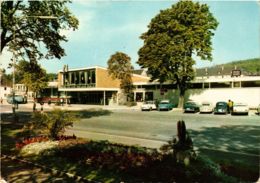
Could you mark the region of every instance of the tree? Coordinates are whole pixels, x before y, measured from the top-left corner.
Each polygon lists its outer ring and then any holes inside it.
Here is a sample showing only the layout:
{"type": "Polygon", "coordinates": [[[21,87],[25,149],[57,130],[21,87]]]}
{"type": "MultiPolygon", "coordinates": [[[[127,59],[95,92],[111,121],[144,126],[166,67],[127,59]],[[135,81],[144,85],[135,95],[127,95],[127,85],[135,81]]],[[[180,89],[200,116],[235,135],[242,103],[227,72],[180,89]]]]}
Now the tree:
{"type": "Polygon", "coordinates": [[[211,45],[212,45],[211,39],[214,34],[213,31],[217,28],[218,23],[209,10],[208,6],[200,3],[187,0],[189,1],[179,1],[170,8],[162,11],[152,19],[148,27],[148,31],[142,34],[140,38],[144,40],[144,46],[138,51],[139,57],[137,63],[143,68],[147,68],[152,81],[157,80],[161,83],[166,81],[170,81],[178,87],[180,94],[178,107],[182,107],[184,102],[184,95],[189,83],[194,77],[195,73],[193,67],[195,61],[192,57],[196,55],[203,60],[212,60],[212,55],[211,53],[212,49],[211,45]]]}
{"type": "MultiPolygon", "coordinates": [[[[43,89],[47,87],[48,83],[48,79],[46,71],[37,63],[33,62],[20,61],[18,65],[16,66],[17,68],[18,75],[22,76],[21,80],[20,82],[25,84],[28,93],[28,90],[32,91],[34,93],[34,97],[37,98],[37,93],[41,91],[43,89]]],[[[35,110],[36,104],[34,100],[33,110],[35,110]]]]}
{"type": "Polygon", "coordinates": [[[62,41],[67,41],[66,36],[61,34],[61,30],[78,29],[78,22],[77,18],[73,16],[69,10],[65,5],[69,2],[68,0],[54,1],[45,0],[26,1],[21,0],[17,1],[5,1],[1,2],[1,53],[6,46],[10,50],[16,50],[16,57],[23,57],[24,60],[29,59],[30,62],[37,62],[37,60],[44,58],[49,59],[54,57],[59,59],[65,55],[65,51],[60,45],[62,41]],[[44,16],[56,17],[52,19],[44,19],[43,20],[44,16]],[[44,45],[46,49],[41,49],[44,45]],[[43,53],[43,50],[46,50],[46,53],[43,53]]]}
{"type": "Polygon", "coordinates": [[[132,79],[133,68],[131,64],[131,58],[126,54],[121,52],[117,52],[111,56],[107,63],[108,65],[108,69],[109,75],[111,75],[113,79],[119,79],[120,81],[120,87],[126,95],[127,96],[127,100],[129,100],[130,95],[133,90],[133,86],[132,79]]]}

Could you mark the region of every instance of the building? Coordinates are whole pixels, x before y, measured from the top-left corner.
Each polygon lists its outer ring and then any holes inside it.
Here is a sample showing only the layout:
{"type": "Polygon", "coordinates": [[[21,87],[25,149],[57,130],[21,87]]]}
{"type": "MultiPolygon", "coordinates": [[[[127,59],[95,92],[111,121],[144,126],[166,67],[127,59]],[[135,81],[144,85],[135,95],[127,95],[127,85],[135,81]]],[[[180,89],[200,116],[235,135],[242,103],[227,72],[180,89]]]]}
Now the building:
{"type": "MultiPolygon", "coordinates": [[[[59,71],[58,76],[58,89],[61,98],[65,98],[69,103],[80,104],[89,104],[110,105],[115,105],[120,103],[120,94],[121,94],[119,86],[120,86],[120,81],[117,79],[113,79],[108,73],[108,69],[104,68],[96,66],[97,67],[93,67],[74,69],[59,71]]],[[[136,74],[133,74],[132,79],[133,83],[140,82],[149,82],[149,77],[136,74]]]]}
{"type": "MultiPolygon", "coordinates": [[[[67,99],[70,103],[87,104],[110,105],[119,105],[121,93],[119,86],[121,81],[110,77],[106,68],[98,67],[89,67],[87,68],[82,68],[59,71],[58,76],[58,89],[60,97],[67,99]]],[[[205,76],[200,76],[195,78],[195,80],[190,83],[190,88],[186,91],[185,100],[192,100],[199,103],[206,101],[214,103],[218,101],[227,101],[230,99],[236,102],[243,102],[248,103],[250,107],[257,107],[260,103],[260,76],[246,76],[242,75],[235,77],[231,77],[231,75],[223,75],[219,74],[214,76],[208,74],[205,76]]],[[[153,100],[170,99],[173,103],[177,104],[178,102],[179,93],[176,85],[168,82],[161,84],[157,82],[150,82],[150,78],[146,75],[144,71],[139,70],[132,76],[133,83],[135,87],[133,95],[134,102],[142,102],[145,100],[153,100]]]]}

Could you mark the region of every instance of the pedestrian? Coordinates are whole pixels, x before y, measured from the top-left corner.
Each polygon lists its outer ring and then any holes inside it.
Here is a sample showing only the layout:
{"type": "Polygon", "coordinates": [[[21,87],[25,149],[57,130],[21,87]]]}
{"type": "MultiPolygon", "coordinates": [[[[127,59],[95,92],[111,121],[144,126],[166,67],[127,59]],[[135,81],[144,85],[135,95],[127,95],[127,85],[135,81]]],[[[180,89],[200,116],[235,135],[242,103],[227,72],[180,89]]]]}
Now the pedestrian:
{"type": "Polygon", "coordinates": [[[0,103],[3,104],[3,98],[1,96],[0,103]]]}
{"type": "Polygon", "coordinates": [[[232,102],[229,98],[227,105],[228,105],[228,113],[232,112],[231,111],[232,106],[232,102]]]}
{"type": "Polygon", "coordinates": [[[231,99],[230,110],[231,114],[233,111],[233,107],[234,103],[231,99]]]}

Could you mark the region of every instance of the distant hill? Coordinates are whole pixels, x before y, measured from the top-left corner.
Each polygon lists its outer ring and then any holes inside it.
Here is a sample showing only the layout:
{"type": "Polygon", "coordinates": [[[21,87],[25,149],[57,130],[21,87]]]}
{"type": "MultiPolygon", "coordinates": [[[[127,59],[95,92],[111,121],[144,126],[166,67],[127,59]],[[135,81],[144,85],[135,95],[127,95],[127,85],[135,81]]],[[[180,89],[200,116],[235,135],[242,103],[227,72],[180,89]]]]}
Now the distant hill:
{"type": "Polygon", "coordinates": [[[200,68],[196,69],[197,76],[206,76],[206,72],[207,72],[209,76],[216,75],[230,75],[232,70],[234,69],[238,69],[242,71],[242,75],[260,75],[260,58],[256,58],[252,59],[248,59],[246,60],[234,61],[229,63],[218,65],[212,67],[208,67],[200,68]]]}

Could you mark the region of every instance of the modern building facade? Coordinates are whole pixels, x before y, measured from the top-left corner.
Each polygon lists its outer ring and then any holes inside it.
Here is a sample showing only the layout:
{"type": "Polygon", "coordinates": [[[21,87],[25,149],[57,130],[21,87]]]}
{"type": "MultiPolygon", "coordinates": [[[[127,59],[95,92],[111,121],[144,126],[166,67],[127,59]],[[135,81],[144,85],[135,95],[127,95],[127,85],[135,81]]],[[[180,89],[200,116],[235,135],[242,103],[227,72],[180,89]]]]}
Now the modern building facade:
{"type": "MultiPolygon", "coordinates": [[[[63,70],[58,73],[58,89],[60,93],[60,97],[65,99],[69,101],[69,103],[88,104],[113,105],[118,103],[120,99],[119,94],[120,96],[120,88],[119,90],[120,82],[118,79],[114,79],[108,74],[108,70],[105,68],[99,67],[95,67],[81,68],[77,69],[63,70]]],[[[133,82],[148,82],[150,77],[140,76],[142,75],[133,74],[132,78],[133,82]]]]}
{"type": "MultiPolygon", "coordinates": [[[[59,71],[58,76],[58,89],[60,97],[66,99],[71,103],[87,104],[110,105],[116,105],[120,103],[120,94],[121,92],[119,87],[120,81],[109,76],[107,69],[102,67],[87,67],[89,68],[69,69],[59,71]]],[[[231,75],[218,75],[214,76],[206,76],[196,77],[195,80],[190,83],[190,88],[186,91],[185,100],[192,100],[199,103],[206,101],[213,102],[233,100],[235,102],[243,102],[248,103],[250,107],[254,107],[260,105],[260,76],[247,76],[231,77],[231,75]]],[[[142,102],[146,100],[157,100],[168,99],[177,105],[179,93],[175,84],[168,82],[161,84],[158,82],[150,82],[150,78],[143,72],[139,72],[139,74],[133,74],[132,78],[135,89],[134,88],[133,97],[134,101],[138,102],[142,102]]]]}

